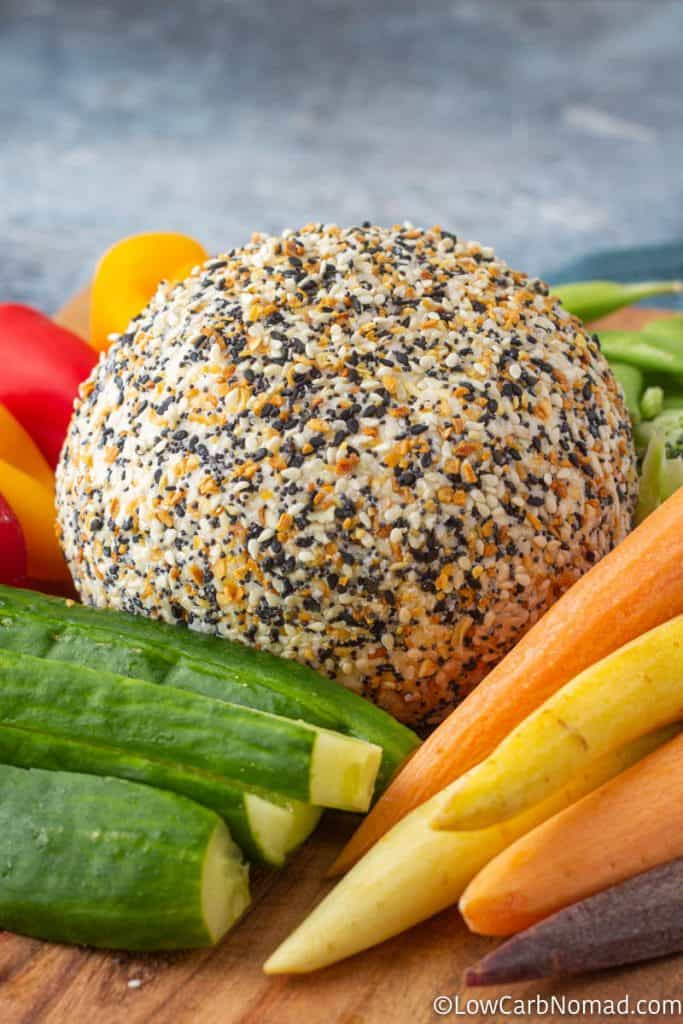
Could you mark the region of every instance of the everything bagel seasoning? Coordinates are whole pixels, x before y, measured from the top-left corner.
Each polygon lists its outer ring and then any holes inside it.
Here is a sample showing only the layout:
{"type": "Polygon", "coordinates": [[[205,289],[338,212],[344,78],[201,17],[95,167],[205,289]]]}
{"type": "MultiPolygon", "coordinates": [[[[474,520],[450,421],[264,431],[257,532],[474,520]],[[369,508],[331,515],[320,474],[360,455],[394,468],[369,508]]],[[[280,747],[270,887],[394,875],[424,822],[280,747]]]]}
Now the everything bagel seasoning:
{"type": "Polygon", "coordinates": [[[178,285],[162,285],[151,303],[112,345],[81,390],[57,474],[61,541],[83,601],[181,623],[307,663],[382,705],[402,720],[423,728],[439,721],[573,581],[628,533],[636,494],[635,461],[628,418],[616,383],[593,337],[549,296],[546,285],[510,269],[488,249],[438,229],[310,226],[275,237],[256,234],[248,245],[211,260],[178,285]]]}

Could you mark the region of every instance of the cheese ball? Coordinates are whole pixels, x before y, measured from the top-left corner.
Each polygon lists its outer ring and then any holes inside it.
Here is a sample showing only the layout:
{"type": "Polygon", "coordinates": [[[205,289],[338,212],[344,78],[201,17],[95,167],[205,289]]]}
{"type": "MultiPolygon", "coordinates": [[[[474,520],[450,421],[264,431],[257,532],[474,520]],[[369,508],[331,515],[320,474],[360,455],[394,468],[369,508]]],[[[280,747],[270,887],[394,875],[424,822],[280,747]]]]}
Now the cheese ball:
{"type": "Polygon", "coordinates": [[[104,355],[81,390],[57,471],[57,503],[61,542],[83,601],[186,625],[311,665],[424,732],[444,717],[569,586],[625,536],[631,525],[636,492],[636,467],[630,425],[618,386],[592,335],[551,297],[545,284],[510,269],[492,250],[440,229],[310,226],[278,236],[254,235],[250,243],[207,262],[179,284],[162,284],[151,302],[104,355]]]}

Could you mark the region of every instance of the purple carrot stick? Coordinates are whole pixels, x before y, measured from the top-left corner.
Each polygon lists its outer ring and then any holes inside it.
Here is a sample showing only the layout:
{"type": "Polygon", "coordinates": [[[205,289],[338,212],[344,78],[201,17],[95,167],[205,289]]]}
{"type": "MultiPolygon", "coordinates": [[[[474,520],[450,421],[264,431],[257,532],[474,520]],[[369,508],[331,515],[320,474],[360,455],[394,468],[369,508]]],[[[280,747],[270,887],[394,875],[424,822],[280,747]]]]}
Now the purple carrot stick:
{"type": "Polygon", "coordinates": [[[637,962],[683,951],[683,857],[652,869],[563,909],[505,942],[466,971],[465,980],[470,987],[569,975],[637,962]]]}

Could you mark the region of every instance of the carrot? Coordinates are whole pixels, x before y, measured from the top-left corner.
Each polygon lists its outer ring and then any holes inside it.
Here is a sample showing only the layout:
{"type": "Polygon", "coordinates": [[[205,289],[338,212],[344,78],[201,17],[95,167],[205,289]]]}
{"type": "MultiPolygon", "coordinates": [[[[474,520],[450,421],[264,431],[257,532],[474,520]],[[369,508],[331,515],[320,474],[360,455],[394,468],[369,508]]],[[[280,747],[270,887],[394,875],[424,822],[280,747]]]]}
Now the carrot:
{"type": "Polygon", "coordinates": [[[460,909],[471,931],[492,935],[507,935],[523,930],[560,909],[662,863],[683,856],[683,734],[523,836],[496,857],[471,881],[460,900],[460,909]]]}
{"type": "Polygon", "coordinates": [[[512,819],[484,830],[457,833],[432,830],[429,823],[448,791],[439,794],[404,818],[344,877],[270,957],[264,966],[265,973],[304,973],[323,967],[380,943],[457,902],[467,886],[484,865],[518,837],[626,769],[676,735],[677,727],[668,726],[588,763],[576,772],[569,783],[545,800],[512,819]]]}
{"type": "Polygon", "coordinates": [[[683,858],[659,866],[566,908],[508,940],[466,971],[465,983],[471,986],[501,984],[543,978],[554,978],[644,961],[683,951],[683,858]]]}
{"type": "Polygon", "coordinates": [[[491,753],[504,737],[518,724],[570,679],[628,642],[683,611],[683,491],[682,487],[561,597],[471,694],[464,700],[413,755],[361,825],[330,870],[330,875],[346,871],[389,829],[411,811],[491,753]]]}
{"type": "Polygon", "coordinates": [[[512,731],[490,756],[448,787],[449,797],[443,801],[433,827],[458,831],[484,828],[513,816],[536,803],[570,779],[579,766],[669,722],[679,721],[683,716],[683,614],[642,635],[590,667],[566,684],[512,731]]]}

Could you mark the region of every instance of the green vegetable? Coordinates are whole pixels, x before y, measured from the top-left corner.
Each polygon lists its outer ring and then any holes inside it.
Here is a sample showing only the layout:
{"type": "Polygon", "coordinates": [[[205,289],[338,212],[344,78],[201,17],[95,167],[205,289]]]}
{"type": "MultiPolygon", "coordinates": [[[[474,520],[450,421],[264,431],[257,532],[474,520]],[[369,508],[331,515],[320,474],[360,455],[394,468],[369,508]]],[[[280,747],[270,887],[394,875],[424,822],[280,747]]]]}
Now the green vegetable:
{"type": "Polygon", "coordinates": [[[603,353],[610,363],[617,362],[637,367],[643,371],[663,374],[667,377],[683,377],[683,348],[679,343],[667,342],[661,339],[651,339],[643,332],[605,330],[598,333],[603,353]]]}
{"type": "Polygon", "coordinates": [[[664,390],[659,386],[649,386],[644,392],[641,399],[640,410],[643,419],[648,420],[653,419],[660,414],[663,410],[664,390]]]}
{"type": "Polygon", "coordinates": [[[624,363],[615,362],[610,365],[613,372],[622,389],[627,410],[634,424],[640,420],[640,405],[644,384],[643,374],[638,368],[624,363]]]}
{"type": "Polygon", "coordinates": [[[384,749],[376,792],[385,788],[393,774],[420,742],[413,732],[364,699],[306,667],[236,643],[124,613],[96,609],[36,593],[0,586],[0,647],[81,664],[192,691],[224,701],[304,721],[377,744],[384,749]]]}
{"type": "Polygon", "coordinates": [[[0,927],[47,940],[133,950],[173,949],[204,946],[217,942],[249,905],[248,872],[227,829],[215,814],[183,797],[116,779],[58,772],[29,771],[0,764],[0,927]]]}
{"type": "Polygon", "coordinates": [[[352,811],[365,811],[369,805],[381,754],[378,747],[338,733],[172,688],[68,663],[48,660],[0,649],[0,723],[94,745],[192,770],[269,795],[352,811]]]}
{"type": "Polygon", "coordinates": [[[662,340],[666,342],[673,343],[683,346],[683,314],[662,318],[648,323],[643,330],[643,334],[648,338],[655,341],[662,340]]]}
{"type": "Polygon", "coordinates": [[[553,288],[553,293],[562,303],[568,311],[588,323],[605,316],[610,313],[644,299],[658,295],[676,293],[683,291],[683,283],[678,281],[658,281],[638,282],[625,284],[612,281],[588,281],[563,285],[553,288]]]}
{"type": "Polygon", "coordinates": [[[671,408],[663,412],[653,420],[639,425],[636,432],[636,441],[639,449],[645,451],[642,466],[639,499],[635,518],[640,522],[680,487],[683,486],[683,409],[671,408]]]}
{"type": "Polygon", "coordinates": [[[640,522],[663,501],[683,485],[683,316],[659,319],[649,324],[641,331],[600,331],[601,348],[624,392],[627,407],[634,426],[634,436],[640,461],[641,474],[636,520],[640,522]]]}
{"type": "Polygon", "coordinates": [[[249,860],[265,863],[273,867],[281,867],[289,854],[306,840],[319,821],[321,809],[310,805],[261,794],[244,786],[182,766],[156,761],[127,752],[123,754],[113,746],[102,746],[2,724],[0,728],[0,762],[26,768],[36,768],[123,778],[181,794],[218,813],[228,824],[232,836],[249,860]]]}
{"type": "Polygon", "coordinates": [[[123,772],[129,755],[187,770],[224,783],[318,805],[358,811],[368,808],[381,755],[378,747],[347,736],[187,692],[68,663],[48,660],[0,649],[0,724],[116,751],[120,755],[123,772]]]}
{"type": "Polygon", "coordinates": [[[637,523],[642,522],[661,502],[661,481],[664,452],[663,437],[657,433],[648,444],[641,468],[638,498],[635,517],[637,523]]]}

